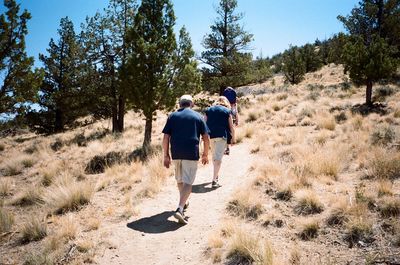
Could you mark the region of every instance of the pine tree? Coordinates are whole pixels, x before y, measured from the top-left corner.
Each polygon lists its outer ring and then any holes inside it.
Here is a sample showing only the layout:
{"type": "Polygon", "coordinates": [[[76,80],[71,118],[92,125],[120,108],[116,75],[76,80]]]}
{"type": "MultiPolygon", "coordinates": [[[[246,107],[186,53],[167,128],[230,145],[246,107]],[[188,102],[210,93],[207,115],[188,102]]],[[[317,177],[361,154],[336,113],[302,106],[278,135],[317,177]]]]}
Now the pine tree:
{"type": "Polygon", "coordinates": [[[243,18],[243,13],[236,13],[235,10],[237,7],[237,0],[221,0],[216,11],[218,15],[216,22],[211,27],[211,33],[205,36],[203,42],[203,46],[207,50],[201,53],[202,61],[212,68],[203,68],[203,73],[205,81],[209,81],[211,83],[210,87],[218,86],[221,95],[226,86],[238,86],[247,72],[251,67],[252,57],[250,53],[243,52],[249,49],[249,45],[253,39],[253,35],[246,32],[238,22],[243,18]]]}
{"type": "Polygon", "coordinates": [[[179,43],[177,44],[174,32],[175,18],[172,3],[168,0],[143,0],[134,21],[134,25],[129,33],[127,43],[129,51],[128,58],[126,65],[122,67],[121,74],[122,83],[128,91],[130,105],[132,105],[133,109],[142,113],[145,118],[145,132],[143,144],[143,149],[146,153],[150,146],[151,140],[152,122],[156,115],[156,111],[165,109],[169,110],[173,108],[176,102],[176,98],[185,93],[190,93],[199,88],[200,76],[196,69],[197,65],[193,58],[194,54],[188,33],[183,28],[180,32],[179,43]]]}
{"type": "Polygon", "coordinates": [[[290,46],[288,50],[284,52],[283,59],[283,70],[285,77],[286,80],[292,84],[297,84],[303,80],[305,72],[305,64],[302,58],[299,48],[295,46],[290,46]]]}
{"type": "Polygon", "coordinates": [[[50,133],[63,131],[66,126],[71,126],[78,117],[84,115],[82,107],[81,79],[83,74],[82,67],[82,48],[79,43],[75,33],[72,21],[66,17],[61,19],[58,32],[59,38],[58,43],[51,39],[47,50],[48,55],[39,54],[39,57],[44,66],[45,75],[43,83],[40,90],[40,98],[39,103],[42,109],[37,113],[32,112],[29,117],[34,128],[40,132],[50,133]]]}
{"type": "Polygon", "coordinates": [[[395,73],[399,61],[397,57],[398,52],[397,49],[398,43],[394,44],[393,40],[398,38],[398,25],[393,25],[387,21],[398,20],[400,1],[368,0],[362,0],[359,7],[355,7],[347,17],[339,16],[338,17],[350,34],[350,38],[344,49],[344,59],[345,71],[349,71],[350,77],[352,81],[359,85],[366,85],[366,104],[372,106],[372,93],[373,83],[385,78],[389,78],[395,73]]]}
{"type": "Polygon", "coordinates": [[[28,57],[25,50],[25,37],[27,33],[27,23],[31,16],[29,12],[25,9],[20,15],[20,5],[16,4],[15,0],[4,0],[4,6],[8,9],[5,13],[0,15],[0,79],[2,83],[0,87],[0,113],[9,113],[22,112],[29,106],[24,103],[33,102],[37,100],[37,90],[40,84],[42,77],[42,73],[40,69],[32,70],[34,61],[33,57],[28,57]]]}
{"type": "Polygon", "coordinates": [[[309,72],[313,72],[319,69],[322,65],[322,61],[320,56],[316,50],[315,46],[311,44],[305,44],[305,45],[301,47],[300,52],[302,56],[302,60],[303,60],[305,67],[305,72],[307,73],[309,72]]]}
{"type": "Polygon", "coordinates": [[[91,112],[95,115],[101,117],[112,117],[112,132],[122,132],[124,129],[124,116],[126,112],[126,92],[120,82],[119,69],[125,65],[129,51],[126,42],[128,29],[132,27],[134,22],[134,17],[137,9],[135,0],[111,0],[104,14],[97,13],[94,17],[88,18],[83,28],[85,45],[87,50],[87,56],[97,68],[98,72],[98,87],[92,92],[99,96],[93,107],[91,112]]]}

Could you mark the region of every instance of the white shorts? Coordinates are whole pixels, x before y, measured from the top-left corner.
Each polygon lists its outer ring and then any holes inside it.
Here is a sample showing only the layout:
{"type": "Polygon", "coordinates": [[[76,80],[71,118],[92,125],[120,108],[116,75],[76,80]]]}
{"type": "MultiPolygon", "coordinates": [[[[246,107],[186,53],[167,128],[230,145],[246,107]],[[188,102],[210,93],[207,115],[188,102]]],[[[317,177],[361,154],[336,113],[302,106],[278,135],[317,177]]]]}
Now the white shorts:
{"type": "Polygon", "coordinates": [[[212,153],[213,161],[222,161],[223,156],[227,146],[227,139],[223,138],[213,138],[211,139],[210,140],[212,153]]]}
{"type": "Polygon", "coordinates": [[[192,185],[195,179],[198,165],[198,161],[194,160],[173,160],[173,161],[175,168],[175,176],[177,183],[182,183],[182,182],[186,184],[192,185]]]}

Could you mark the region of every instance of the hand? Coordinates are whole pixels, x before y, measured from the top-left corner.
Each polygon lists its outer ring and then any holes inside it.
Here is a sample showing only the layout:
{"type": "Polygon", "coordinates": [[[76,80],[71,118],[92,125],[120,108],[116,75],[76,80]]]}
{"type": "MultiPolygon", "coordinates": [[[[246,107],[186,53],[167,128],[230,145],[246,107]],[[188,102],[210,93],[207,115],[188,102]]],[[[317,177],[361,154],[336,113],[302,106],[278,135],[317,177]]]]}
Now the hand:
{"type": "Polygon", "coordinates": [[[208,154],[203,154],[201,160],[202,164],[205,165],[209,163],[208,156],[208,154]]]}
{"type": "Polygon", "coordinates": [[[164,166],[167,168],[169,168],[171,163],[171,160],[169,155],[165,155],[167,156],[164,156],[164,166]]]}

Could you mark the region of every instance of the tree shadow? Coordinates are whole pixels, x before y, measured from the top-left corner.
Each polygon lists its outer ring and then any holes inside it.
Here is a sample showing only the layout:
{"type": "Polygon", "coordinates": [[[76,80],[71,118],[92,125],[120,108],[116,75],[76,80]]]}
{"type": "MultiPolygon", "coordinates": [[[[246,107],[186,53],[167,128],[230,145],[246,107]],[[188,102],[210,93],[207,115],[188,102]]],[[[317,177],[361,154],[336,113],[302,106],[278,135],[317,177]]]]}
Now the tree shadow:
{"type": "Polygon", "coordinates": [[[164,211],[164,212],[148,217],[142,218],[127,224],[128,228],[138,231],[151,234],[168,232],[176,230],[183,226],[183,225],[173,221],[168,220],[174,213],[174,211],[164,211]]]}
{"type": "Polygon", "coordinates": [[[197,184],[192,186],[192,193],[205,193],[210,192],[218,188],[215,188],[211,187],[211,183],[212,182],[205,182],[207,183],[197,184]],[[209,187],[206,186],[210,185],[209,187]]]}

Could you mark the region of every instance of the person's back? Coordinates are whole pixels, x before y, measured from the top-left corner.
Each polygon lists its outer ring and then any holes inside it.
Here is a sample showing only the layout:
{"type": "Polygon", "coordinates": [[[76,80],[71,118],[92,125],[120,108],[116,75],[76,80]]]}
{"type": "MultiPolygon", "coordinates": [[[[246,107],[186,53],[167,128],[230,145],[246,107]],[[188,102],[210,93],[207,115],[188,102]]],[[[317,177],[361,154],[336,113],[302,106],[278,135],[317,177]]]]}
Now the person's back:
{"type": "Polygon", "coordinates": [[[221,137],[227,139],[229,131],[229,116],[231,112],[228,108],[220,105],[216,105],[209,108],[205,111],[207,118],[207,125],[210,130],[210,138],[216,138],[221,137]]]}
{"type": "Polygon", "coordinates": [[[184,108],[172,113],[169,118],[167,131],[170,136],[171,148],[172,159],[199,160],[199,151],[198,147],[201,133],[205,133],[201,129],[203,128],[202,125],[203,120],[199,113],[196,112],[189,108],[184,108]]]}

